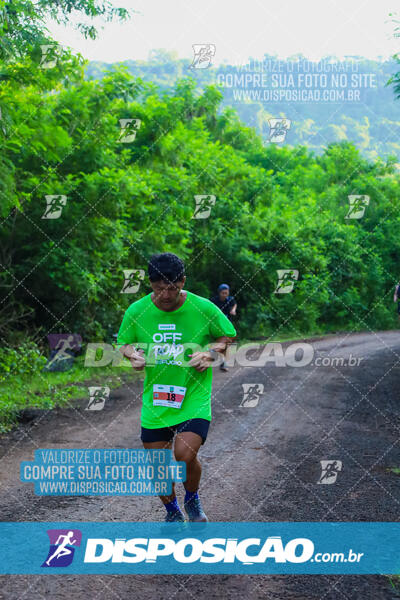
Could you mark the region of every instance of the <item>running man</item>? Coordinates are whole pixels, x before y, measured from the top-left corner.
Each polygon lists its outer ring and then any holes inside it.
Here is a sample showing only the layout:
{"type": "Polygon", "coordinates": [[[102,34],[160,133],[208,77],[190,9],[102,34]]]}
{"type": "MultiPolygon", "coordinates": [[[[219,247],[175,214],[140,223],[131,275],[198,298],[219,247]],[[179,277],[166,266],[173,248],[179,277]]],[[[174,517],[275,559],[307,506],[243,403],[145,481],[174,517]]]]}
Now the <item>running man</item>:
{"type": "MultiPolygon", "coordinates": [[[[186,462],[186,472],[184,508],[190,521],[207,521],[198,493],[202,469],[196,453],[205,442],[212,416],[211,409],[212,362],[224,354],[228,345],[236,335],[236,330],[227,317],[209,300],[183,289],[186,280],[184,262],[173,253],[164,253],[151,256],[148,266],[148,275],[152,292],[130,305],[124,315],[118,334],[117,345],[124,356],[129,359],[135,371],[144,369],[145,375],[143,390],[141,420],[141,439],[145,449],[171,449],[175,433],[174,459],[186,462]],[[146,346],[147,352],[146,356],[140,346],[146,346]]],[[[186,520],[177,500],[173,483],[172,495],[160,497],[167,511],[165,520],[169,522],[186,520]]]]}
{"type": "Polygon", "coordinates": [[[393,297],[394,302],[398,302],[398,306],[397,308],[399,321],[400,319],[400,281],[396,286],[394,294],[394,299],[393,297]]]}
{"type": "MultiPolygon", "coordinates": [[[[236,316],[237,303],[234,297],[229,295],[230,290],[229,285],[225,284],[220,284],[218,288],[218,294],[210,299],[228,318],[228,319],[232,320],[232,317],[236,316]]],[[[228,370],[224,360],[220,365],[220,370],[227,372],[228,370]]]]}

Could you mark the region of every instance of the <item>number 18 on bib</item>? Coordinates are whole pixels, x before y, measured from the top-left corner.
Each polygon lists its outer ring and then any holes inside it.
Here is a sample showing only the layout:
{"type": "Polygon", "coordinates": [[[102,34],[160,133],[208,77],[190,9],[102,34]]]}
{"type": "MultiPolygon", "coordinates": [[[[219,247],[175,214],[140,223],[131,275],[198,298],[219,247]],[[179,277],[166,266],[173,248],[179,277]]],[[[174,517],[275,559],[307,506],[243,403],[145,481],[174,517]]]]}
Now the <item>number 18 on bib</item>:
{"type": "Polygon", "coordinates": [[[164,406],[172,408],[181,408],[186,392],[186,388],[178,386],[154,384],[153,387],[153,405],[157,406],[164,406]]]}

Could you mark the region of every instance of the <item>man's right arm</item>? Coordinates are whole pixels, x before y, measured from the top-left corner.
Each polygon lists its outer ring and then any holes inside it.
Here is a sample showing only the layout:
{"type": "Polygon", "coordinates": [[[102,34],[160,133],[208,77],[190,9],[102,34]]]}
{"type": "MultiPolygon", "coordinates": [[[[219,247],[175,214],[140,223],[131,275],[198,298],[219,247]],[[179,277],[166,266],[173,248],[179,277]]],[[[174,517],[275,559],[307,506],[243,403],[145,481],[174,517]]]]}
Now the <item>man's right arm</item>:
{"type": "Polygon", "coordinates": [[[124,315],[117,337],[117,348],[126,359],[130,360],[132,367],[136,370],[142,370],[145,365],[145,360],[143,356],[143,350],[137,350],[131,341],[137,340],[135,325],[135,317],[129,308],[128,308],[124,315]]]}
{"type": "Polygon", "coordinates": [[[118,348],[124,357],[130,360],[132,367],[136,370],[142,370],[145,366],[145,362],[144,353],[143,349],[136,350],[134,346],[130,344],[126,344],[118,348]]]}

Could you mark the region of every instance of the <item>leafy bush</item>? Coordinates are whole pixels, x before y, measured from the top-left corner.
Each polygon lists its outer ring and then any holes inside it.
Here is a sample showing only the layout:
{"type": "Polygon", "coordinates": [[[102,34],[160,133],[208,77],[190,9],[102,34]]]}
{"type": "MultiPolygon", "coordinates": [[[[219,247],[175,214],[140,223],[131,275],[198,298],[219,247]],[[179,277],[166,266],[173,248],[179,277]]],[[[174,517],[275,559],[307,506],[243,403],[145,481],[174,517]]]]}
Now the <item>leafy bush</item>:
{"type": "Polygon", "coordinates": [[[9,348],[0,349],[0,382],[5,381],[8,377],[18,375],[28,376],[40,371],[48,360],[42,355],[40,350],[36,343],[32,341],[26,341],[17,348],[19,349],[9,348]]]}

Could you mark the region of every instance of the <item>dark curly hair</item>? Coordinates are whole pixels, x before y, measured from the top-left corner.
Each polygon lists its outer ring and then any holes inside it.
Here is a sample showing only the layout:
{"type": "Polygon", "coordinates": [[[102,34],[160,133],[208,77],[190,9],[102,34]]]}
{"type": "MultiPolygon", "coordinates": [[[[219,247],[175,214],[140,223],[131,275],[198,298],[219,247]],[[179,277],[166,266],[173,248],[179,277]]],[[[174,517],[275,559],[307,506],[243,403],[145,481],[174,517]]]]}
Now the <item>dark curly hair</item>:
{"type": "Polygon", "coordinates": [[[185,269],[184,262],[179,257],[172,253],[166,252],[168,253],[155,254],[151,256],[148,265],[148,274],[150,281],[154,282],[157,281],[164,281],[168,283],[174,283],[178,281],[182,281],[185,274],[185,269]]]}

